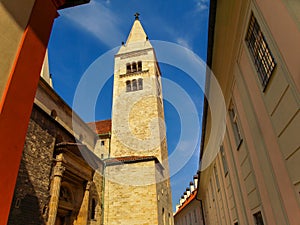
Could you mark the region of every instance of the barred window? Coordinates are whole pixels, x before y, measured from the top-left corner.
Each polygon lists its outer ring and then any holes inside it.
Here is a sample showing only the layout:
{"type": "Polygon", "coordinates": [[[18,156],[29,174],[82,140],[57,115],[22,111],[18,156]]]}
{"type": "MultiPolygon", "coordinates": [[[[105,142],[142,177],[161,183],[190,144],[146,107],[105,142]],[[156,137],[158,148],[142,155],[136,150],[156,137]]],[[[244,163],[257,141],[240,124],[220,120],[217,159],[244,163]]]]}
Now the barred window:
{"type": "Polygon", "coordinates": [[[276,63],[272,54],[269,48],[264,36],[256,19],[252,13],[249,23],[248,29],[245,41],[246,41],[249,50],[254,64],[262,85],[265,90],[265,88],[275,68],[276,64],[276,63]]]}

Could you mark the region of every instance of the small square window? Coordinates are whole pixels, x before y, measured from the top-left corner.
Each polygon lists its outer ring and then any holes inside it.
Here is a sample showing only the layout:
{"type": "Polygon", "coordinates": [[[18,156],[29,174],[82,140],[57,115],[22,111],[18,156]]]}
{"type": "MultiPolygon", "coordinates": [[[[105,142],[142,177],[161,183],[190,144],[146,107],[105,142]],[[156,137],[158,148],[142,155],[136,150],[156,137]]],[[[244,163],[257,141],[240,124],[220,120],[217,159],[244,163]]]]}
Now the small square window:
{"type": "Polygon", "coordinates": [[[103,146],[105,145],[105,141],[102,140],[100,145],[103,146]]]}
{"type": "Polygon", "coordinates": [[[238,120],[236,112],[234,107],[232,103],[230,110],[229,109],[229,114],[231,122],[234,135],[236,144],[237,151],[238,150],[241,144],[243,139],[242,138],[241,132],[238,124],[238,120]]]}
{"type": "Polygon", "coordinates": [[[262,215],[260,211],[256,212],[258,213],[253,214],[255,223],[255,225],[264,225],[263,219],[262,215]]]}

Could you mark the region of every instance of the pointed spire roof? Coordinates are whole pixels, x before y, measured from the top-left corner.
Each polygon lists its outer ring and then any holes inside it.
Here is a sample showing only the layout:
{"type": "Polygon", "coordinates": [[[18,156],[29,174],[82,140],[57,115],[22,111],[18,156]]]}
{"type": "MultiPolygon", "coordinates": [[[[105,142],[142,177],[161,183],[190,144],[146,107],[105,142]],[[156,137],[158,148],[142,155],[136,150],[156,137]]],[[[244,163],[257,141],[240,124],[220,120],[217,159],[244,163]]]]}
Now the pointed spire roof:
{"type": "Polygon", "coordinates": [[[126,42],[125,45],[123,42],[121,47],[119,50],[118,54],[122,54],[127,53],[134,51],[146,49],[153,48],[143,28],[139,19],[139,13],[137,13],[133,16],[135,16],[135,20],[133,24],[130,32],[126,42]]]}
{"type": "Polygon", "coordinates": [[[126,42],[126,45],[130,43],[138,42],[142,41],[146,41],[148,38],[140,22],[139,17],[139,13],[136,13],[135,16],[135,20],[131,29],[130,33],[126,42]]]}

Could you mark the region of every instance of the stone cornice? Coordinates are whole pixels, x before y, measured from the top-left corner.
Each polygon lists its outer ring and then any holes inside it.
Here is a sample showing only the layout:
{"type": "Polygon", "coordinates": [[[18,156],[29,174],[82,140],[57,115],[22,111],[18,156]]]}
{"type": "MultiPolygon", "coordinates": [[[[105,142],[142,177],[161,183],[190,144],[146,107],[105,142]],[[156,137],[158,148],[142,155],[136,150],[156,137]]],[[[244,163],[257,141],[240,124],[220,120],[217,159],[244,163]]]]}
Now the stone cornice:
{"type": "Polygon", "coordinates": [[[153,50],[153,48],[149,48],[141,50],[140,50],[123,53],[117,54],[116,53],[115,58],[120,57],[121,59],[125,59],[127,58],[139,56],[143,55],[147,55],[149,51],[149,50],[153,50]]]}
{"type": "Polygon", "coordinates": [[[143,74],[149,72],[149,68],[148,70],[139,71],[127,73],[125,74],[120,74],[119,77],[121,78],[125,77],[129,77],[138,75],[143,74]]]}

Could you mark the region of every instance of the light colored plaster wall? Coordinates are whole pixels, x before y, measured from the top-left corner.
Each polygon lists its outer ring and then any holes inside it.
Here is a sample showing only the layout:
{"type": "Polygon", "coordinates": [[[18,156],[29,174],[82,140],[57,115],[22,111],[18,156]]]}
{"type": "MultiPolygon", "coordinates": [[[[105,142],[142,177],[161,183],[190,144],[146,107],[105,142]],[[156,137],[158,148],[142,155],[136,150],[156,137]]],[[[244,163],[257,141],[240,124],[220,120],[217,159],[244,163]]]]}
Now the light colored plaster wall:
{"type": "Polygon", "coordinates": [[[200,205],[200,201],[199,201],[196,199],[194,199],[180,212],[174,217],[175,225],[185,225],[185,217],[187,217],[187,219],[188,225],[202,225],[204,224],[202,216],[202,212],[200,205]],[[191,222],[190,220],[191,217],[191,222]]]}
{"type": "MultiPolygon", "coordinates": [[[[299,176],[300,146],[298,137],[299,131],[299,90],[298,86],[299,76],[295,62],[296,56],[299,51],[299,43],[294,38],[299,36],[299,30],[295,29],[296,21],[292,21],[281,1],[251,1],[251,5],[245,4],[239,9],[240,2],[230,1],[226,6],[218,2],[217,13],[218,18],[223,18],[229,9],[232,16],[238,8],[241,16],[244,11],[245,15],[238,19],[239,23],[230,22],[230,17],[225,20],[217,20],[216,24],[217,28],[215,36],[220,38],[215,38],[213,67],[225,95],[225,99],[228,105],[231,97],[236,105],[238,116],[238,122],[243,138],[243,143],[237,151],[230,122],[228,124],[224,144],[224,148],[228,158],[229,174],[232,182],[233,194],[228,190],[229,201],[233,210],[235,201],[241,208],[237,207],[238,218],[234,218],[234,209],[231,214],[232,220],[239,219],[240,223],[247,224],[254,220],[252,214],[261,210],[266,224],[297,224],[299,201],[299,176]],[[244,41],[245,36],[251,11],[254,12],[273,54],[277,64],[275,71],[265,91],[262,88],[244,41]],[[230,46],[231,40],[235,43],[240,43],[240,47],[230,46]],[[230,82],[232,73],[237,82],[230,82]],[[230,54],[232,50],[238,54],[230,54]],[[227,95],[229,87],[231,95],[227,95]],[[220,57],[225,54],[229,57],[220,57]],[[281,16],[274,17],[276,13],[281,16]],[[220,61],[219,57],[225,59],[220,61]]],[[[204,182],[206,189],[206,205],[214,204],[209,199],[211,192],[208,182],[204,182]]],[[[212,211],[208,213],[211,221],[216,222],[214,217],[218,212],[212,211]]],[[[200,178],[206,180],[214,178],[211,173],[204,173],[208,178],[200,178]]],[[[209,132],[209,125],[206,130],[209,132]]],[[[210,120],[208,116],[208,125],[210,120]]]]}
{"type": "MultiPolygon", "coordinates": [[[[263,177],[267,191],[261,191],[263,195],[268,194],[273,207],[277,208],[275,215],[278,224],[287,224],[297,222],[292,218],[300,216],[295,210],[299,207],[299,202],[298,185],[300,181],[300,167],[299,163],[300,158],[299,150],[300,144],[299,139],[295,135],[300,129],[298,120],[299,114],[300,102],[299,93],[297,89],[297,83],[294,82],[292,65],[283,60],[285,56],[281,53],[286,51],[290,45],[283,46],[280,42],[280,36],[270,36],[277,32],[274,28],[266,26],[266,23],[260,14],[261,12],[254,5],[251,9],[254,13],[256,17],[277,64],[274,72],[264,92],[263,91],[246,46],[242,43],[239,60],[238,58],[241,79],[238,80],[241,100],[245,113],[245,119],[250,127],[257,156],[253,155],[252,160],[258,160],[261,171],[263,171],[263,177]],[[287,198],[298,201],[286,201],[287,198]],[[274,201],[278,199],[276,203],[274,201]]],[[[291,35],[289,30],[287,36],[291,35]]],[[[267,207],[267,202],[263,205],[267,207]]],[[[295,46],[296,50],[298,42],[295,46]]]]}
{"type": "Polygon", "coordinates": [[[34,4],[35,0],[22,1],[14,0],[1,0],[0,5],[0,50],[0,69],[0,98],[2,98],[3,93],[7,82],[8,82],[12,67],[15,61],[15,57],[17,56],[19,47],[20,46],[23,34],[29,20],[30,14],[34,4]]]}

